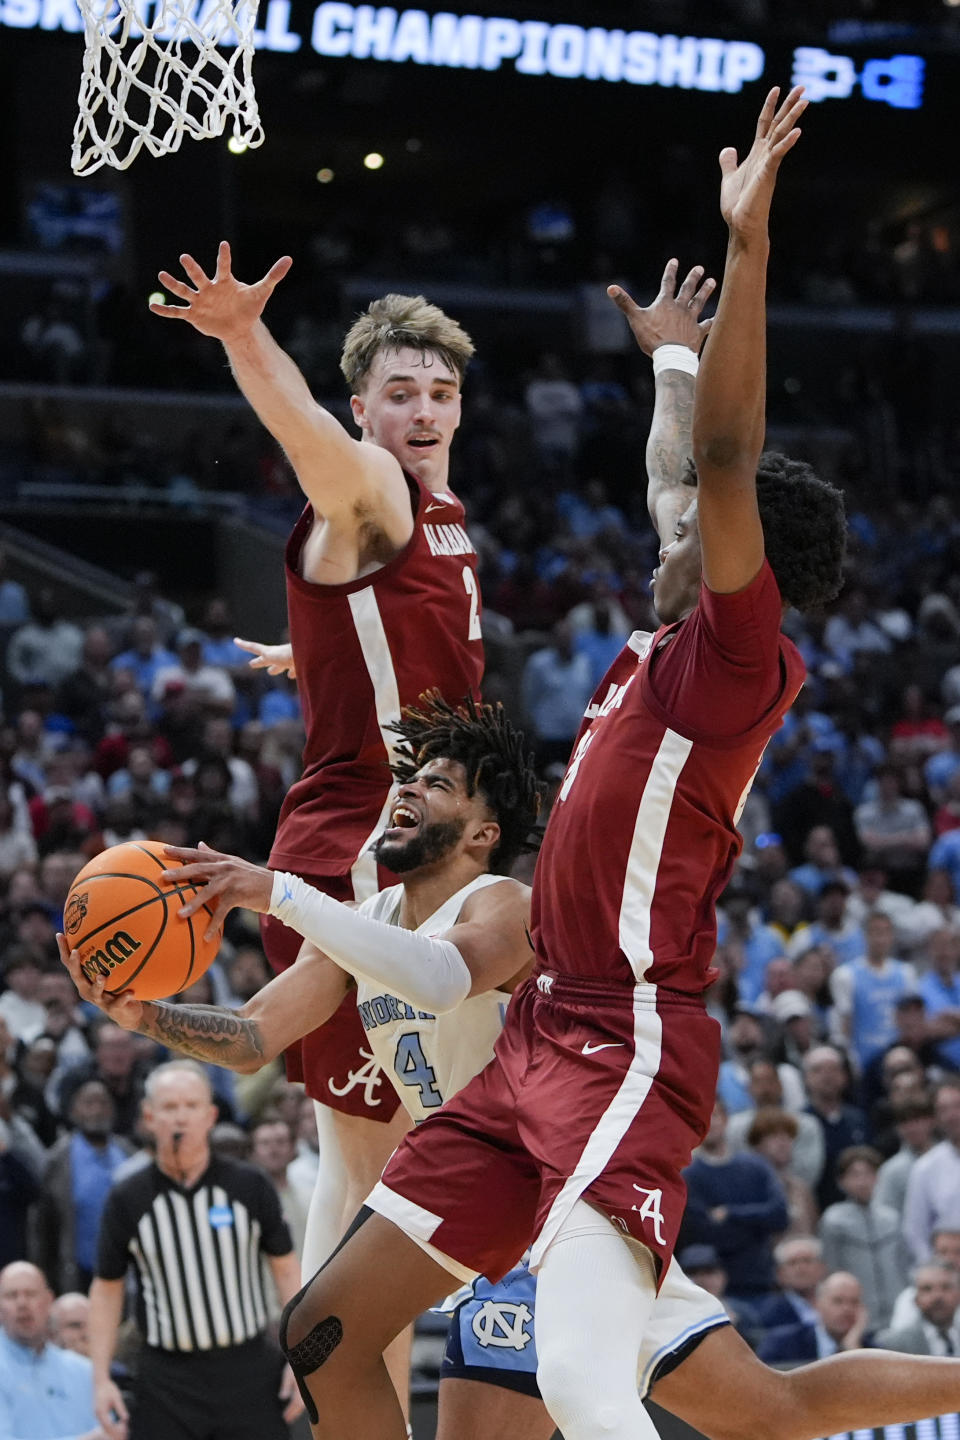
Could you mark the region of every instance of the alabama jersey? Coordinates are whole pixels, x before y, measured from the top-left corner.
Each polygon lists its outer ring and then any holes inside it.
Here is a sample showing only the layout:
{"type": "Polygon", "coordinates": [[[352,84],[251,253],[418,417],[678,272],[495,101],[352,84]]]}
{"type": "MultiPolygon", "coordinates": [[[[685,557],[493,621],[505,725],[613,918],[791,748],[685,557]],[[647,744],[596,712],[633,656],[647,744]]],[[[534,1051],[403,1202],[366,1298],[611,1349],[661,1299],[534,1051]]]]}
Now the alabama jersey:
{"type": "Polygon", "coordinates": [[[325,585],[308,582],[300,575],[302,549],[315,517],[309,504],[292,532],[285,557],[289,625],[306,732],[302,775],[285,797],[270,861],[271,866],[316,876],[352,874],[354,893],[361,899],[378,889],[376,867],[366,848],[380,830],[391,784],[388,760],[397,741],[387,727],[428,689],[435,688],[453,704],[471,694],[478,699],[483,665],[476,552],[465,531],[463,505],[449,492],[434,492],[407,476],[416,516],[413,533],[405,548],[375,572],[344,584],[325,585]]]}
{"type": "Polygon", "coordinates": [[[683,623],[631,641],[614,663],[590,708],[550,817],[533,884],[532,917],[538,969],[515,992],[490,1065],[399,1145],[368,1203],[428,1248],[455,1274],[481,1273],[496,1281],[531,1247],[531,1268],[537,1269],[581,1197],[652,1252],[661,1282],[668,1273],[686,1198],[682,1171],[708,1129],[719,1064],[720,1030],[702,1003],[715,942],[714,906],[741,847],[735,824],[766,744],[799,689],[804,671],[797,649],[780,632],[782,604],[774,575],[766,562],[749,586],[733,594],[714,594],[703,585],[698,604],[683,623]]]}
{"type": "MultiPolygon", "coordinates": [[[[423,1120],[454,1094],[492,1058],[495,1041],[500,1033],[510,995],[502,990],[493,990],[467,998],[455,1010],[437,1016],[416,1008],[383,987],[358,979],[356,1003],[369,1048],[396,1089],[401,1103],[416,1122],[423,1120]]],[[[453,927],[468,896],[503,879],[500,875],[481,875],[455,893],[417,929],[417,933],[437,938],[453,927]]],[[[397,885],[381,892],[360,905],[360,913],[388,924],[398,924],[403,886],[397,885]]]]}
{"type": "Polygon", "coordinates": [[[791,641],[780,633],[781,601],[773,574],[767,564],[752,585],[737,595],[714,596],[704,589],[700,604],[684,623],[649,634],[634,634],[609,671],[588,710],[549,823],[537,867],[532,913],[534,943],[544,966],[559,973],[623,983],[643,982],[698,996],[713,977],[709,969],[716,943],[715,902],[728,881],[742,843],[735,826],[766,745],[802,685],[803,663],[791,641]]]}

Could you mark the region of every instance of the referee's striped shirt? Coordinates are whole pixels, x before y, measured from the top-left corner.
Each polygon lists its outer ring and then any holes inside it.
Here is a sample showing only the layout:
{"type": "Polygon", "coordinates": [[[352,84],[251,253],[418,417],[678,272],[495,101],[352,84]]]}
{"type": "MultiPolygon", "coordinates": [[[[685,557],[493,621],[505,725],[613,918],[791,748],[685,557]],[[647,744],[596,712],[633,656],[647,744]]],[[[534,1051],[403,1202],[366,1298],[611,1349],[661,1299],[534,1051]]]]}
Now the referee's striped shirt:
{"type": "Polygon", "coordinates": [[[268,1177],[250,1164],[214,1155],[208,1168],[193,1187],[185,1190],[152,1163],[119,1182],[109,1193],[99,1235],[97,1275],[105,1280],[123,1279],[131,1262],[136,1264],[139,1280],[137,1321],[148,1346],[167,1351],[188,1352],[222,1349],[251,1340],[263,1333],[267,1318],[263,1279],[263,1257],[287,1255],[293,1248],[290,1232],[282,1216],[279,1198],[268,1177]]]}

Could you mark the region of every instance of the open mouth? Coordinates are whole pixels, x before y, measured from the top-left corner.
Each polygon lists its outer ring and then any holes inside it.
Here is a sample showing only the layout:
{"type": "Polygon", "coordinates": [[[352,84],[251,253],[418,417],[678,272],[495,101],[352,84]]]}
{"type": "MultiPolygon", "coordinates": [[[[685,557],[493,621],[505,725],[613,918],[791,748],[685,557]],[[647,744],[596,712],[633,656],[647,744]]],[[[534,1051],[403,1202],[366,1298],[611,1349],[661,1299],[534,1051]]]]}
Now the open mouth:
{"type": "Polygon", "coordinates": [[[424,450],[428,450],[436,447],[439,443],[439,439],[434,436],[424,436],[411,436],[407,443],[413,448],[424,450]]]}
{"type": "Polygon", "coordinates": [[[390,816],[390,823],[386,833],[390,835],[396,835],[402,832],[409,832],[418,828],[420,824],[420,817],[415,810],[404,802],[398,802],[394,807],[390,816]]]}

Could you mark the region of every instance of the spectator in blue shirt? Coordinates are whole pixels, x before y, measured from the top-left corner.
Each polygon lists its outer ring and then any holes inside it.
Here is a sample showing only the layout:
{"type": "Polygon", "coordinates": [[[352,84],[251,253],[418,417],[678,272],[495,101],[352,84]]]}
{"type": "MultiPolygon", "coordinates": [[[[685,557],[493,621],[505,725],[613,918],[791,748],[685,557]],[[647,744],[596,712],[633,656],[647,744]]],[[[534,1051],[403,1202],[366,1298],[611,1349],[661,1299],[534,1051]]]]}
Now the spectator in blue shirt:
{"type": "Polygon", "coordinates": [[[133,674],[138,688],[145,697],[149,697],[158,672],[162,669],[176,666],[178,662],[175,654],[159,643],[155,621],[149,616],[141,615],[134,620],[131,632],[132,646],[114,657],[110,664],[113,670],[128,670],[133,674]]]}
{"type": "Polygon", "coordinates": [[[57,1292],[87,1289],[95,1272],[98,1231],[105,1201],[116,1171],[133,1147],[112,1133],[116,1113],[110,1093],[101,1079],[88,1079],[74,1090],[68,1107],[72,1131],[57,1141],[50,1151],[43,1177],[43,1194],[37,1207],[35,1256],[57,1292]]]}
{"type": "Polygon", "coordinates": [[[809,895],[817,897],[827,883],[838,881],[845,882],[851,890],[856,881],[856,873],[842,865],[840,853],[835,834],[830,825],[815,825],[809,832],[804,847],[804,863],[790,870],[789,878],[809,895]]]}
{"type": "Polygon", "coordinates": [[[917,990],[924,1002],[929,1032],[938,1043],[938,1052],[951,1069],[960,1069],[960,929],[945,927],[934,932],[929,938],[925,951],[929,967],[919,980],[917,990]]]}
{"type": "Polygon", "coordinates": [[[20,1260],[0,1270],[0,1434],[7,1440],[107,1440],[94,1415],[92,1363],[85,1356],[52,1345],[47,1338],[50,1312],[54,1297],[38,1268],[20,1260]]]}
{"type": "Polygon", "coordinates": [[[770,1165],[753,1153],[731,1154],[727,1144],[727,1111],[722,1101],[716,1102],[709,1131],[684,1174],[688,1189],[687,1206],[681,1226],[681,1245],[699,1244],[714,1246],[727,1276],[730,1297],[754,1302],[770,1294],[775,1288],[772,1240],[788,1228],[789,1218],[786,1197],[770,1165]]]}
{"type": "Polygon", "coordinates": [[[542,763],[567,760],[573,741],[593,692],[592,668],[588,657],[575,651],[571,627],[567,621],[561,621],[554,627],[551,644],[534,652],[528,657],[523,671],[522,686],[524,710],[538,742],[538,757],[542,763]]]}

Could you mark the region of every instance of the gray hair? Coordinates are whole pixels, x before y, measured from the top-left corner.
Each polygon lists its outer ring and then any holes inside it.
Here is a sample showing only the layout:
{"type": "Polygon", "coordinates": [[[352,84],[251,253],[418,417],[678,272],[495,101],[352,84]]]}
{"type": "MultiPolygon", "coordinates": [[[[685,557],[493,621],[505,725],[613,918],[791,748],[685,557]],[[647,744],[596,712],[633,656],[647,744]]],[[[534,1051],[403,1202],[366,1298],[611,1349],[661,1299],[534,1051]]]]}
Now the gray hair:
{"type": "Polygon", "coordinates": [[[184,1058],[165,1062],[149,1073],[145,1083],[145,1095],[150,1102],[155,1101],[158,1087],[165,1076],[180,1073],[193,1076],[201,1081],[208,1094],[211,1101],[213,1100],[213,1090],[209,1075],[202,1065],[195,1060],[184,1058]]]}
{"type": "Polygon", "coordinates": [[[821,1242],[815,1237],[795,1236],[781,1241],[774,1247],[773,1256],[776,1265],[780,1266],[792,1258],[790,1252],[798,1246],[808,1247],[815,1259],[822,1260],[823,1250],[821,1242]]]}

